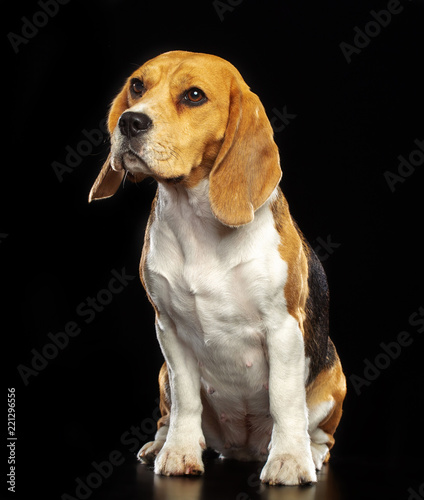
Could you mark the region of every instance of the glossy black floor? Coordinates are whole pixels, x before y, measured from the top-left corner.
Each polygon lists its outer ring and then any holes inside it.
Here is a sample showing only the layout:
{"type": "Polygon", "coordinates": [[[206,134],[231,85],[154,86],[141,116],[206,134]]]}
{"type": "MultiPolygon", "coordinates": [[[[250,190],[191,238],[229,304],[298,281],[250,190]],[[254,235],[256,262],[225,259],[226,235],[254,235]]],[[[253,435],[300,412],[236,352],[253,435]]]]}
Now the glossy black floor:
{"type": "MultiPolygon", "coordinates": [[[[152,468],[141,464],[132,456],[127,456],[124,463],[115,469],[109,478],[97,487],[93,481],[91,490],[83,487],[69,493],[69,497],[62,495],[62,500],[71,500],[75,498],[89,498],[105,500],[272,500],[346,500],[354,499],[419,500],[420,476],[419,467],[392,468],[382,464],[369,462],[362,458],[348,459],[334,458],[318,475],[318,481],[316,485],[299,487],[273,487],[262,485],[259,480],[261,463],[245,463],[233,461],[224,461],[214,457],[205,457],[205,474],[200,477],[166,477],[154,475],[152,468]]],[[[81,484],[87,482],[85,477],[81,484]]]]}

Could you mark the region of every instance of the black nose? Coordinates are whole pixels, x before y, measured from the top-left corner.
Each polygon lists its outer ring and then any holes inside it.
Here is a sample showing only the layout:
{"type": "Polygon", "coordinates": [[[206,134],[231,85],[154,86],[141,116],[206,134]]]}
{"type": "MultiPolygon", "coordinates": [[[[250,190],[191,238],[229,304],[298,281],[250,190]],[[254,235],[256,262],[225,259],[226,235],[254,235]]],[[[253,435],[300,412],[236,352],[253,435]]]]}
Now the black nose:
{"type": "Polygon", "coordinates": [[[152,125],[152,120],[146,114],[142,113],[137,113],[128,111],[122,114],[119,120],[119,127],[123,135],[127,137],[134,137],[138,135],[147,131],[152,125]]]}

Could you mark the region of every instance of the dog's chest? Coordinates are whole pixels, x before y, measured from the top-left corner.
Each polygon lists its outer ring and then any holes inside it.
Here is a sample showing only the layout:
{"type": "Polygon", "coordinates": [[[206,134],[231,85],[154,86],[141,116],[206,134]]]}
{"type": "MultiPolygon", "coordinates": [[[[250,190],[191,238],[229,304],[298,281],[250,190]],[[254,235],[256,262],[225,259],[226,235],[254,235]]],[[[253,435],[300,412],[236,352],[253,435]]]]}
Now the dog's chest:
{"type": "Polygon", "coordinates": [[[282,308],[284,301],[283,291],[286,277],[286,263],[282,260],[278,250],[280,242],[269,205],[258,210],[252,223],[238,228],[228,228],[217,221],[212,214],[207,199],[205,185],[190,195],[176,191],[160,193],[153,222],[150,229],[149,248],[144,273],[147,289],[160,314],[165,314],[173,321],[178,335],[188,344],[194,344],[199,341],[202,348],[212,343],[243,341],[247,346],[257,344],[266,326],[264,322],[270,309],[274,307],[282,308]]]}

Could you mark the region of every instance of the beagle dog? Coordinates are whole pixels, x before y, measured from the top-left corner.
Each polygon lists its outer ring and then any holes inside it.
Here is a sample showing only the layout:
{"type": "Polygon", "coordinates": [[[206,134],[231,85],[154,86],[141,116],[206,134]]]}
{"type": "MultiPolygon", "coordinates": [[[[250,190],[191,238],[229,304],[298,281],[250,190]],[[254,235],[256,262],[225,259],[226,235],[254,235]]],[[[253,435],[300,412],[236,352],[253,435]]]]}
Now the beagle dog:
{"type": "Polygon", "coordinates": [[[260,477],[263,483],[293,485],[316,482],[316,473],[329,458],[346,391],[345,377],[336,350],[328,335],[328,287],[323,267],[290,215],[288,204],[279,187],[281,172],[278,151],[271,126],[259,98],[250,90],[235,67],[220,57],[174,50],[148,61],[131,75],[109,109],[108,126],[111,137],[111,151],[91,190],[89,201],[113,196],[125,176],[136,183],[151,176],[159,183],[146,231],[140,266],[141,280],[156,313],[156,333],[165,361],[159,375],[161,416],[154,441],[146,444],[138,454],[143,462],[154,462],[154,472],[163,475],[194,475],[203,473],[202,451],[208,447],[220,453],[221,457],[265,462],[260,477]]]}

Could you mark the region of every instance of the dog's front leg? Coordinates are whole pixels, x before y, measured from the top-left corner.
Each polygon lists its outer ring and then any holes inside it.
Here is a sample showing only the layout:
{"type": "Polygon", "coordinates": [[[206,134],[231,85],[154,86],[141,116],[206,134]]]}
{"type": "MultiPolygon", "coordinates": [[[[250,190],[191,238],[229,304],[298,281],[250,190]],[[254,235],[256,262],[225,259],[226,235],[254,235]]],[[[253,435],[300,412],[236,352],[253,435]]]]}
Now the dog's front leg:
{"type": "Polygon", "coordinates": [[[273,428],[271,441],[269,447],[269,455],[260,477],[263,482],[273,484],[298,485],[317,481],[314,463],[312,457],[308,432],[308,420],[305,391],[305,361],[303,337],[296,320],[291,316],[287,316],[282,322],[282,328],[268,327],[267,332],[267,343],[270,369],[269,385],[270,410],[273,420],[273,428]]]}
{"type": "Polygon", "coordinates": [[[156,322],[156,328],[159,342],[167,364],[171,396],[171,408],[169,428],[165,444],[156,458],[155,463],[155,473],[168,476],[173,475],[184,475],[188,474],[195,475],[202,474],[204,470],[202,459],[202,451],[206,446],[201,424],[202,408],[200,392],[200,375],[198,365],[192,353],[180,340],[177,336],[176,330],[170,319],[162,315],[156,322]]]}

